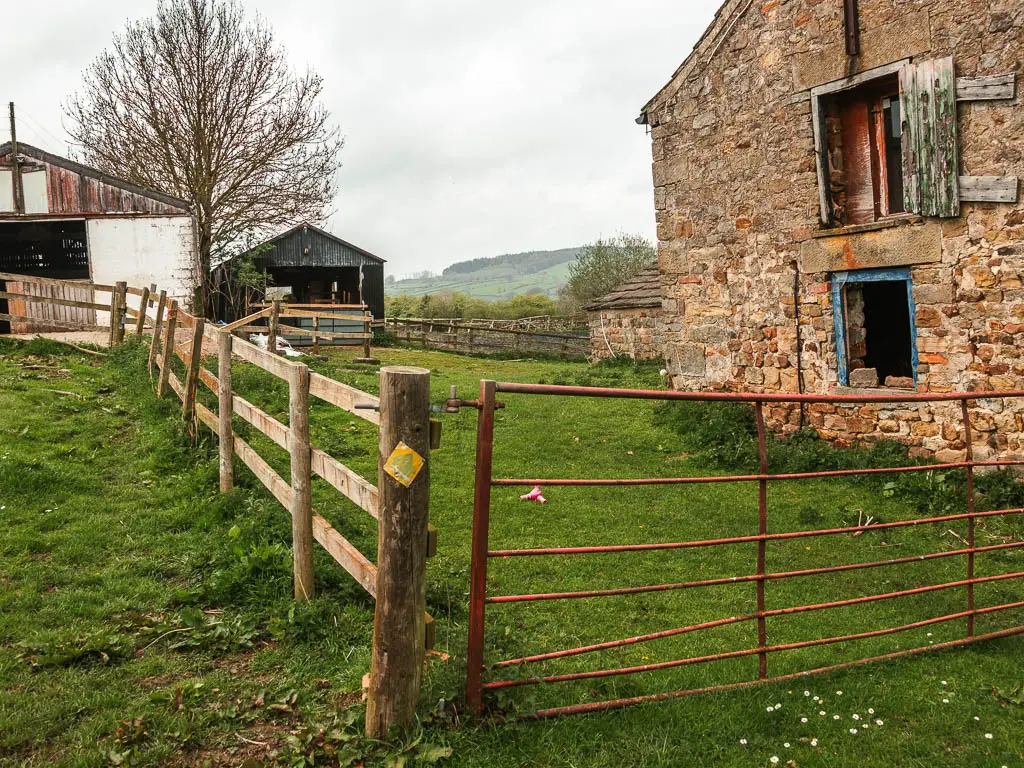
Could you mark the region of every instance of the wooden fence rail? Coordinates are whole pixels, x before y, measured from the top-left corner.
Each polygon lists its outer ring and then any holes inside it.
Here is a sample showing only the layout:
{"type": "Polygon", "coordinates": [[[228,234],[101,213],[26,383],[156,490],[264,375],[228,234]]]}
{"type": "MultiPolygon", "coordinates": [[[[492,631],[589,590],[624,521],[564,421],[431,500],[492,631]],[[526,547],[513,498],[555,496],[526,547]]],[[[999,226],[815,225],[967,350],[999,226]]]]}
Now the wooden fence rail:
{"type": "MultiPolygon", "coordinates": [[[[377,397],[331,379],[232,334],[269,314],[275,332],[278,318],[296,310],[274,306],[219,329],[188,313],[156,286],[134,288],[120,282],[113,286],[93,286],[110,292],[110,305],[93,302],[86,309],[108,311],[108,324],[87,326],[108,330],[112,345],[124,341],[127,317],[134,317],[133,335],[140,337],[148,326],[152,330],[147,363],[161,397],[169,388],[182,403],[182,417],[191,424],[203,424],[218,436],[221,492],[230,493],[234,485],[233,457],[237,456],[291,515],[295,598],[308,601],[315,592],[313,553],[315,541],[377,601],[369,692],[367,734],[383,738],[392,726],[407,727],[414,723],[425,651],[433,646],[433,620],[425,611],[425,560],[432,552],[434,531],[428,532],[429,480],[429,370],[417,368],[381,368],[381,392],[389,397],[377,397]],[[377,486],[311,443],[309,397],[313,396],[380,427],[377,486]],[[315,474],[380,523],[376,566],[311,506],[311,483],[315,474]],[[233,391],[232,362],[239,358],[288,383],[289,417],[286,425],[233,391]],[[232,428],[232,416],[236,416],[289,453],[289,478],[283,477],[232,428]],[[203,366],[203,340],[216,342],[218,363],[216,373],[203,366]],[[197,396],[201,385],[217,396],[217,411],[210,410],[197,396]],[[172,369],[175,358],[183,363],[183,379],[172,369]],[[407,460],[394,470],[393,453],[407,460]]],[[[4,290],[0,296],[58,305],[74,300],[4,290]]],[[[64,284],[60,282],[0,273],[0,279],[35,285],[64,284]]],[[[369,358],[370,315],[352,316],[365,324],[359,337],[369,358]]],[[[65,320],[55,323],[63,328],[88,325],[65,320]]],[[[323,316],[318,311],[301,307],[302,316],[323,316]]]]}
{"type": "Polygon", "coordinates": [[[397,340],[419,345],[425,349],[434,349],[459,353],[482,354],[506,353],[517,354],[539,353],[571,357],[586,357],[590,350],[589,336],[549,331],[523,331],[489,328],[447,320],[441,321],[425,319],[387,318],[384,326],[397,340]]]}

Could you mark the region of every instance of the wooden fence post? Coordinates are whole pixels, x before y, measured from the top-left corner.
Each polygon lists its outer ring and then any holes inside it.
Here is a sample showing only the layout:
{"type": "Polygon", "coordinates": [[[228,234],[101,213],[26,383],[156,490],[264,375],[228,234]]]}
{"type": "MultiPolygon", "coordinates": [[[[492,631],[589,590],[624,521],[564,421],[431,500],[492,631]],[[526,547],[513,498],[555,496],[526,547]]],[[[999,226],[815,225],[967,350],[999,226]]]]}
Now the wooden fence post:
{"type": "Polygon", "coordinates": [[[426,562],[428,543],[429,483],[429,370],[421,368],[388,366],[381,369],[380,384],[378,565],[373,645],[366,717],[366,732],[369,737],[383,738],[392,726],[407,728],[414,722],[425,655],[426,562]],[[422,465],[418,472],[413,472],[415,455],[406,453],[401,482],[385,469],[388,459],[403,444],[421,457],[422,465]]]}
{"type": "Polygon", "coordinates": [[[167,313],[167,323],[163,341],[162,354],[162,365],[158,381],[157,396],[162,397],[166,391],[174,354],[178,305],[176,300],[172,300],[167,313]]]}
{"type": "Polygon", "coordinates": [[[363,332],[363,357],[355,358],[354,362],[363,363],[375,364],[379,362],[376,358],[372,357],[371,348],[372,324],[372,316],[368,311],[364,311],[363,332]]]}
{"type": "Polygon", "coordinates": [[[314,355],[320,355],[319,338],[319,323],[320,319],[318,315],[313,318],[313,351],[314,355]]]}
{"type": "Polygon", "coordinates": [[[232,336],[230,332],[221,330],[218,334],[218,388],[218,421],[220,488],[221,493],[229,493],[233,486],[233,454],[234,450],[232,424],[233,399],[231,362],[232,336]]]}
{"type": "Polygon", "coordinates": [[[166,291],[161,290],[158,297],[154,324],[147,367],[151,376],[156,354],[159,348],[161,328],[162,328],[166,299],[166,291]]]}
{"type": "Polygon", "coordinates": [[[115,344],[115,327],[117,316],[117,299],[118,301],[117,286],[111,288],[110,308],[109,313],[109,323],[110,327],[108,341],[108,345],[111,349],[115,344]]]}
{"type": "Polygon", "coordinates": [[[184,420],[189,421],[193,418],[197,391],[199,370],[202,360],[202,351],[203,335],[205,322],[203,318],[196,318],[190,355],[185,377],[182,416],[184,420]]]}
{"type": "Polygon", "coordinates": [[[279,328],[280,306],[281,302],[275,299],[272,304],[272,311],[269,319],[268,342],[268,350],[273,354],[279,354],[277,348],[277,340],[279,328]]]}
{"type": "Polygon", "coordinates": [[[116,321],[114,324],[114,343],[119,344],[124,341],[125,330],[126,310],[127,302],[126,297],[127,293],[126,289],[128,284],[124,281],[119,281],[115,284],[116,300],[115,298],[116,314],[116,321]]]}
{"type": "Polygon", "coordinates": [[[288,442],[290,457],[292,499],[291,504],[294,575],[294,595],[296,600],[308,600],[313,596],[314,586],[311,490],[311,454],[308,411],[310,378],[308,366],[297,364],[289,369],[289,423],[288,442]]]}
{"type": "Polygon", "coordinates": [[[150,288],[142,288],[142,296],[140,297],[139,314],[137,320],[135,332],[138,337],[142,336],[147,315],[150,292],[150,288]]]}

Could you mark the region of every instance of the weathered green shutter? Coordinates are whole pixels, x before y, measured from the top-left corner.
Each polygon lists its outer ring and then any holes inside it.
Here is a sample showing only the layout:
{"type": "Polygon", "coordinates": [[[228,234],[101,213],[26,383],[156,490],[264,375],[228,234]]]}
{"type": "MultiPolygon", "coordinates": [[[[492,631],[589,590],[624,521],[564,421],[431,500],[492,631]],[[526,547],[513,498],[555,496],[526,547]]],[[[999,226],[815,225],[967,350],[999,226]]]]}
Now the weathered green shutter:
{"type": "Polygon", "coordinates": [[[906,211],[927,216],[954,217],[959,215],[959,190],[956,105],[956,81],[952,57],[905,65],[900,72],[900,96],[903,126],[902,147],[905,205],[906,211]]]}

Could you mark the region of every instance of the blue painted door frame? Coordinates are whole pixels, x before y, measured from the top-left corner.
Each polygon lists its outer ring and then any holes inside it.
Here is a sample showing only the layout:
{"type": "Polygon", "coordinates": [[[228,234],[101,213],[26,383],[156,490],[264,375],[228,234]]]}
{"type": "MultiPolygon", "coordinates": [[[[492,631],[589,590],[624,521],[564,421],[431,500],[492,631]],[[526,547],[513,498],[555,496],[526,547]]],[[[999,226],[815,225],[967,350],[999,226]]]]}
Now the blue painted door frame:
{"type": "Polygon", "coordinates": [[[917,381],[918,355],[916,334],[915,309],[912,293],[912,285],[909,267],[889,269],[872,269],[836,272],[832,274],[832,299],[838,366],[839,383],[844,386],[849,386],[849,361],[847,355],[845,285],[869,282],[904,282],[906,286],[910,325],[911,363],[915,385],[917,381]]]}

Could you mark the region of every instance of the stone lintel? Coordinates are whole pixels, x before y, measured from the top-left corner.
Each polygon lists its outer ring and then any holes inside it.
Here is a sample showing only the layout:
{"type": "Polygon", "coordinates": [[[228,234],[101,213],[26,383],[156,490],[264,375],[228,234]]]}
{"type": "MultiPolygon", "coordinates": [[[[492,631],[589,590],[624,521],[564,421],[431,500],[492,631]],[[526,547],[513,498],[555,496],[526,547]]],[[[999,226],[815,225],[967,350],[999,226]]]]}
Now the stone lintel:
{"type": "Polygon", "coordinates": [[[903,226],[874,231],[862,232],[808,240],[801,244],[800,268],[803,273],[815,273],[915,265],[941,262],[942,226],[936,221],[929,221],[919,225],[903,226]]]}

